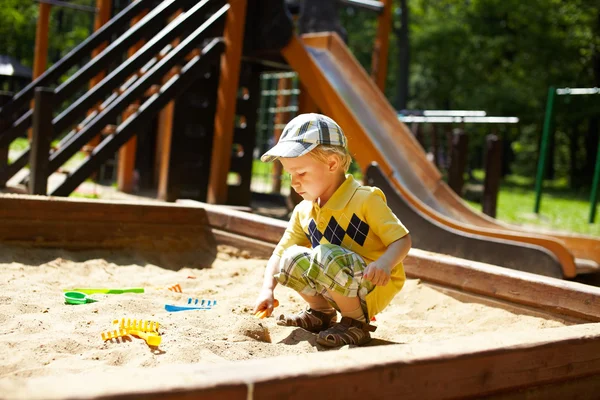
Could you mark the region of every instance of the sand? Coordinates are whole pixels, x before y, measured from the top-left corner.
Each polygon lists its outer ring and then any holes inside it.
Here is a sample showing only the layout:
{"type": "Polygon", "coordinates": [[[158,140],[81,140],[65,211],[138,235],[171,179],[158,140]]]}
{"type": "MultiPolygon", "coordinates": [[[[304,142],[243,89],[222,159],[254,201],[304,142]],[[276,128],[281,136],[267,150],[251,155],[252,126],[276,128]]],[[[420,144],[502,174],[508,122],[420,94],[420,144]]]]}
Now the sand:
{"type": "MultiPolygon", "coordinates": [[[[218,252],[189,254],[185,257],[161,256],[120,251],[94,251],[76,252],[48,249],[35,249],[0,246],[0,349],[0,398],[42,398],[49,394],[31,382],[44,378],[77,376],[84,371],[87,375],[134,368],[163,368],[170,365],[202,364],[207,366],[243,360],[328,351],[316,344],[314,335],[300,329],[277,326],[273,317],[259,321],[250,314],[260,286],[265,260],[247,258],[244,253],[230,247],[220,247],[218,252]],[[130,336],[105,342],[100,337],[101,332],[114,329],[113,320],[123,318],[159,321],[162,344],[157,348],[149,347],[142,339],[130,336]],[[98,302],[81,305],[66,305],[61,290],[74,287],[145,287],[144,294],[92,295],[98,302]],[[169,313],[164,308],[165,304],[185,305],[188,297],[218,301],[214,309],[169,313]],[[175,293],[166,288],[179,283],[184,293],[175,293]]],[[[569,325],[566,321],[522,314],[447,294],[413,278],[375,322],[378,327],[371,345],[436,341],[486,332],[531,332],[534,336],[542,329],[569,325]]],[[[287,288],[278,287],[275,293],[281,304],[274,314],[299,311],[304,307],[301,298],[287,288]]]]}

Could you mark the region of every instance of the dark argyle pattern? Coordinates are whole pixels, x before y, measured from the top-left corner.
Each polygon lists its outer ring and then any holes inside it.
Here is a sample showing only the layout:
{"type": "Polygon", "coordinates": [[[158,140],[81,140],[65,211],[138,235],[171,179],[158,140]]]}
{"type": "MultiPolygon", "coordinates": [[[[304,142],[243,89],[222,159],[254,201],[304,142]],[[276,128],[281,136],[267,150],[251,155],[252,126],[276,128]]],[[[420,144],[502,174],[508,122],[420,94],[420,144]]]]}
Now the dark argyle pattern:
{"type": "Polygon", "coordinates": [[[361,246],[363,246],[369,232],[370,228],[368,224],[360,219],[356,214],[353,214],[347,227],[344,229],[332,215],[326,227],[324,232],[319,231],[316,222],[311,218],[306,235],[310,241],[313,249],[314,248],[319,245],[323,236],[329,243],[341,246],[346,235],[355,242],[361,246]]]}

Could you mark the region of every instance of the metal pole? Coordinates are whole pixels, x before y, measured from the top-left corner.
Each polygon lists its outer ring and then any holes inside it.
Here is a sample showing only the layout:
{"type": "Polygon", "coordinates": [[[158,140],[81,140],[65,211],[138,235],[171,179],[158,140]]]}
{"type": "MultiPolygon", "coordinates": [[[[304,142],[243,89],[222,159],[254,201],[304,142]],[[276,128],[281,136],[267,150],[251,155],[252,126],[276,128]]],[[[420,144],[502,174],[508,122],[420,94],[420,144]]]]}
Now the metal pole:
{"type": "Polygon", "coordinates": [[[538,163],[535,191],[535,199],[534,212],[539,214],[541,199],[541,195],[546,165],[546,159],[551,132],[551,128],[553,117],[553,112],[554,98],[556,91],[552,85],[548,90],[548,94],[545,115],[544,123],[540,147],[540,153],[538,163]]]}
{"type": "Polygon", "coordinates": [[[592,187],[590,202],[590,206],[589,223],[594,223],[595,221],[597,200],[598,200],[598,188],[600,181],[600,139],[598,142],[598,147],[596,155],[596,160],[594,176],[593,180],[592,187]]]}

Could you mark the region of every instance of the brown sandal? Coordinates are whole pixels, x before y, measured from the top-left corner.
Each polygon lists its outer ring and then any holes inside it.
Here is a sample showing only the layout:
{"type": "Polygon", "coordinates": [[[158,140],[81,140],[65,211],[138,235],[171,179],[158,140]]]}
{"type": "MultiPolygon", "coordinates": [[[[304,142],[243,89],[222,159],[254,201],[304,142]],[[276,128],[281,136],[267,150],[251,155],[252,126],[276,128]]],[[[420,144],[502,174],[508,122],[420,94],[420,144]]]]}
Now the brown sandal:
{"type": "Polygon", "coordinates": [[[376,330],[375,326],[347,317],[342,317],[341,321],[328,329],[320,332],[316,341],[320,344],[327,347],[337,347],[345,345],[357,345],[359,346],[368,343],[371,339],[370,333],[376,330]]]}
{"type": "Polygon", "coordinates": [[[277,324],[281,326],[293,326],[302,328],[310,332],[316,333],[328,328],[329,326],[337,321],[337,315],[335,311],[328,313],[315,310],[310,308],[294,315],[280,315],[277,320],[277,324]]]}

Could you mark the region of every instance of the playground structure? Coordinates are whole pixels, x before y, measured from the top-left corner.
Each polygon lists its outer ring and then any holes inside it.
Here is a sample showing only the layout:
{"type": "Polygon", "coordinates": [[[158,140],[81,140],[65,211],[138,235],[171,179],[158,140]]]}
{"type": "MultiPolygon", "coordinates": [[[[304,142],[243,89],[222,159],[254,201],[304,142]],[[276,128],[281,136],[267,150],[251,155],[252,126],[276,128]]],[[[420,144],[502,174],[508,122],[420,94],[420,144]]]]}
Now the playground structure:
{"type": "MultiPolygon", "coordinates": [[[[6,149],[11,141],[31,128],[33,132],[31,147],[10,164],[0,161],[0,184],[19,173],[32,194],[48,194],[48,177],[91,141],[89,156],[59,184],[50,188],[49,195],[67,196],[119,150],[119,187],[127,190],[132,185],[134,164],[138,164],[141,179],[156,183],[160,199],[188,198],[220,204],[248,205],[251,191],[250,184],[260,86],[260,72],[268,68],[291,69],[298,73],[301,92],[299,112],[320,110],[334,118],[348,132],[350,149],[359,165],[365,169],[374,161],[415,213],[447,231],[452,244],[444,247],[444,252],[457,256],[551,276],[571,278],[580,273],[597,271],[600,263],[600,240],[586,236],[562,234],[542,235],[509,226],[470,209],[445,183],[436,167],[428,160],[414,136],[398,118],[378,87],[357,62],[336,34],[323,33],[294,36],[292,22],[283,2],[203,1],[193,5],[181,0],[133,2],[59,62],[42,74],[0,110],[0,148],[6,149]],[[87,52],[95,51],[104,44],[105,48],[67,80],[53,89],[49,87],[87,52]],[[6,117],[34,98],[36,106],[14,122],[6,117]],[[103,74],[87,92],[68,103],[69,99],[98,74],[103,74]],[[114,70],[104,73],[116,55],[129,55],[114,70]],[[52,152],[49,141],[68,131],[52,152]],[[55,117],[54,107],[64,103],[66,108],[55,117]],[[236,175],[235,184],[227,185],[230,173],[236,175]],[[274,21],[266,31],[264,20],[274,21]],[[29,161],[31,172],[22,169],[29,161]],[[119,38],[105,44],[116,33],[119,38]],[[136,150],[134,136],[140,144],[136,150]]],[[[411,227],[417,248],[441,253],[443,246],[432,241],[420,243],[419,225],[411,227]]],[[[384,9],[392,4],[378,2],[384,9]]]]}
{"type": "MultiPolygon", "coordinates": [[[[48,70],[0,110],[0,149],[32,127],[32,148],[11,164],[0,164],[0,181],[4,183],[30,161],[29,190],[34,194],[47,194],[49,174],[98,135],[104,136],[81,165],[49,193],[66,196],[135,135],[155,137],[157,156],[142,173],[155,170],[162,199],[195,198],[217,203],[247,204],[250,191],[251,150],[254,146],[260,71],[274,66],[298,71],[303,97],[298,108],[304,111],[318,109],[334,117],[348,134],[351,150],[365,172],[367,183],[383,187],[391,206],[411,230],[415,248],[406,261],[407,274],[431,286],[460,295],[464,299],[517,310],[567,318],[575,325],[546,331],[536,339],[491,336],[485,346],[473,344],[468,338],[446,342],[371,347],[343,353],[349,362],[342,368],[336,362],[337,353],[314,354],[274,365],[269,359],[219,366],[201,375],[189,367],[190,381],[175,392],[147,391],[146,396],[177,398],[193,396],[249,398],[260,397],[375,398],[402,394],[410,398],[450,398],[487,395],[499,398],[564,398],[573,393],[598,393],[600,369],[600,288],[539,276],[574,277],[583,264],[594,270],[600,262],[600,241],[590,237],[557,234],[550,236],[531,234],[471,211],[445,184],[413,136],[336,34],[293,35],[283,1],[192,2],[170,0],[133,2],[52,69],[48,70]],[[128,51],[144,37],[147,42],[56,117],[53,109],[109,66],[112,55],[128,51]],[[48,89],[80,55],[93,50],[118,32],[119,36],[70,79],[54,89],[48,89]],[[13,122],[5,117],[35,97],[35,107],[13,122]],[[69,131],[55,152],[50,150],[50,137],[69,131]],[[261,31],[270,20],[279,34],[261,31]],[[226,184],[230,172],[238,174],[236,185],[226,184]],[[468,259],[508,267],[514,270],[473,262],[468,259]],[[232,153],[234,143],[245,150],[232,153]],[[144,14],[135,25],[130,21],[144,14]]],[[[233,245],[260,257],[268,257],[284,231],[286,223],[214,205],[140,205],[3,195],[0,199],[0,242],[4,245],[72,249],[141,249],[162,252],[185,252],[204,246],[233,245]]],[[[160,381],[162,377],[150,369],[137,376],[149,382],[160,381]]],[[[124,388],[122,393],[104,398],[130,398],[141,393],[124,388]]],[[[122,172],[122,182],[131,181],[132,175],[122,172]]],[[[93,388],[83,398],[99,397],[93,388]]],[[[368,2],[389,8],[391,2],[368,2]]]]}

